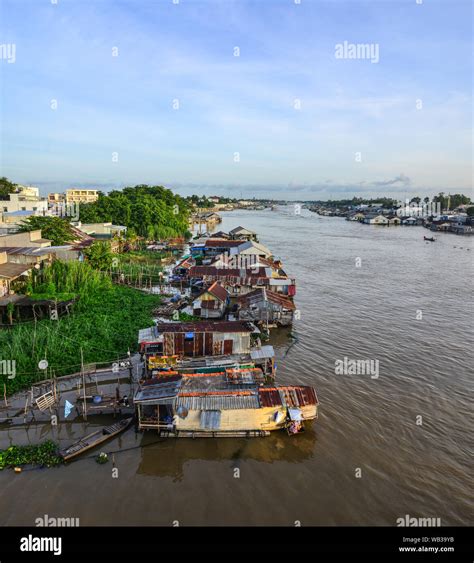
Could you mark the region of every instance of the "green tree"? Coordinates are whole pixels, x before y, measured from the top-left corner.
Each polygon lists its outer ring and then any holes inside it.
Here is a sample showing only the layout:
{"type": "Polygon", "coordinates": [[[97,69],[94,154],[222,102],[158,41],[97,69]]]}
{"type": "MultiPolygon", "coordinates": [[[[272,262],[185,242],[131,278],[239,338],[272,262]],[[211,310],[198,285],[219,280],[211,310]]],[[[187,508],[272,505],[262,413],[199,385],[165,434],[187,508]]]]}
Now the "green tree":
{"type": "Polygon", "coordinates": [[[110,242],[106,241],[95,241],[92,245],[85,250],[84,254],[86,259],[94,269],[99,270],[105,270],[111,267],[113,258],[110,242]]]}
{"type": "Polygon", "coordinates": [[[127,187],[120,191],[113,191],[106,195],[100,193],[97,202],[80,205],[79,215],[82,222],[101,222],[108,221],[126,226],[128,230],[133,229],[138,236],[146,238],[161,238],[183,236],[187,233],[190,208],[189,202],[162,186],[139,185],[134,187],[127,187]]]}
{"type": "Polygon", "coordinates": [[[5,200],[9,199],[9,194],[14,193],[17,188],[17,184],[15,184],[10,181],[5,177],[1,177],[0,180],[0,200],[5,200]]]}
{"type": "Polygon", "coordinates": [[[53,216],[32,216],[23,221],[19,230],[21,232],[26,232],[36,230],[41,230],[41,234],[43,238],[51,240],[52,246],[63,245],[67,243],[72,242],[77,238],[68,221],[62,218],[53,216]]]}

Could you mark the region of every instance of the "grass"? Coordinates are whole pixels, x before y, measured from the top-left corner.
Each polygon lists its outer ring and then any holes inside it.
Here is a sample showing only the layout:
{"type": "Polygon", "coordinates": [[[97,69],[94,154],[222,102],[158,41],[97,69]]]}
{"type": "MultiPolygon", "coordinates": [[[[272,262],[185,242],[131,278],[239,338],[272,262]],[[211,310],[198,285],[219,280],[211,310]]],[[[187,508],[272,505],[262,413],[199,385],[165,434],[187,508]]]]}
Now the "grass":
{"type": "Polygon", "coordinates": [[[55,266],[56,271],[48,272],[48,276],[52,277],[58,290],[70,289],[79,293],[79,298],[71,315],[62,316],[57,320],[44,320],[19,324],[8,329],[0,330],[0,360],[14,360],[16,364],[16,376],[12,379],[2,377],[7,386],[8,394],[21,390],[46,377],[45,373],[38,368],[38,362],[42,359],[47,359],[49,364],[47,378],[53,373],[58,376],[79,372],[81,364],[81,348],[83,352],[84,363],[110,363],[137,349],[138,330],[153,325],[152,310],[158,306],[161,300],[160,296],[147,294],[131,288],[112,284],[108,276],[91,270],[87,264],[70,262],[70,269],[62,264],[55,266]]]}

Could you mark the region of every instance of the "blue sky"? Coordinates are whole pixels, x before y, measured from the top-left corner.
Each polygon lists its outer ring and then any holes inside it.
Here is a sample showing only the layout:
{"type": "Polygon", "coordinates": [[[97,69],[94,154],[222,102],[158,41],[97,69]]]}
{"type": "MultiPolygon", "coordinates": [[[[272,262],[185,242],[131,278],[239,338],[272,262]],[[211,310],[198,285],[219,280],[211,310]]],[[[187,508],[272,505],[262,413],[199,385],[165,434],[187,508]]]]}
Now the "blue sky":
{"type": "Polygon", "coordinates": [[[17,182],[41,186],[43,192],[81,185],[105,189],[140,183],[164,184],[185,195],[196,193],[301,199],[388,195],[399,198],[448,191],[470,191],[472,180],[472,10],[470,0],[378,0],[366,1],[272,0],[163,0],[56,0],[0,0],[0,45],[15,44],[15,63],[0,59],[1,174],[17,182]],[[342,42],[378,45],[379,61],[335,58],[335,46],[342,42]],[[240,48],[240,56],[234,56],[234,47],[240,48]],[[177,99],[180,109],[172,108],[177,99]]]}

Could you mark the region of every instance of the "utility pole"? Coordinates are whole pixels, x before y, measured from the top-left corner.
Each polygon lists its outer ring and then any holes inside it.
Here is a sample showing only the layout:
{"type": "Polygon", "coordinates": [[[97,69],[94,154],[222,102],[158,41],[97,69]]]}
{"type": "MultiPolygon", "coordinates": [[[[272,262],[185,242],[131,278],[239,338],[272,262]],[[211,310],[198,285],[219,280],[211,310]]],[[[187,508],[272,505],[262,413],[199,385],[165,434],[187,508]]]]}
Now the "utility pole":
{"type": "Polygon", "coordinates": [[[87,416],[86,395],[85,374],[84,368],[83,351],[82,346],[80,350],[81,354],[81,369],[83,385],[83,417],[86,422],[87,420],[87,416]]]}

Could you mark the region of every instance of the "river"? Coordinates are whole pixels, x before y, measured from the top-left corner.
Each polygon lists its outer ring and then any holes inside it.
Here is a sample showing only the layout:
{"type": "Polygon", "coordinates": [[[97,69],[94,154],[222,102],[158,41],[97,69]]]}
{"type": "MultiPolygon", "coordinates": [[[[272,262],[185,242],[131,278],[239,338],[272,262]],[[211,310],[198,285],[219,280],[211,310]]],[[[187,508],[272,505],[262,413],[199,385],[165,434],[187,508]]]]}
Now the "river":
{"type": "MultiPolygon", "coordinates": [[[[285,271],[298,279],[296,301],[300,316],[293,328],[274,331],[271,339],[277,351],[277,380],[315,386],[320,403],[320,416],[302,436],[290,437],[280,432],[263,439],[201,439],[159,440],[152,433],[136,434],[131,430],[102,448],[107,451],[123,450],[114,454],[118,476],[114,478],[112,463],[99,465],[90,457],[60,468],[26,471],[18,475],[8,469],[0,473],[1,500],[0,525],[34,525],[35,519],[44,515],[79,518],[82,525],[294,525],[297,520],[302,525],[395,525],[398,517],[440,517],[442,525],[473,525],[474,501],[470,477],[472,453],[472,402],[473,328],[472,286],[474,239],[441,232],[433,244],[422,240],[429,233],[421,227],[381,227],[356,224],[340,218],[321,217],[306,210],[296,213],[292,205],[274,210],[225,212],[219,231],[242,225],[259,233],[260,241],[282,259],[285,271]],[[335,362],[345,358],[378,361],[378,371],[365,375],[341,375],[335,373],[335,362]]],[[[33,443],[52,436],[48,425],[29,428],[26,440],[33,443]]],[[[11,441],[25,441],[25,430],[1,431],[1,448],[11,441]]],[[[71,441],[71,430],[57,428],[52,437],[64,443],[71,441]]],[[[73,435],[80,436],[87,428],[77,423],[73,435]]]]}

